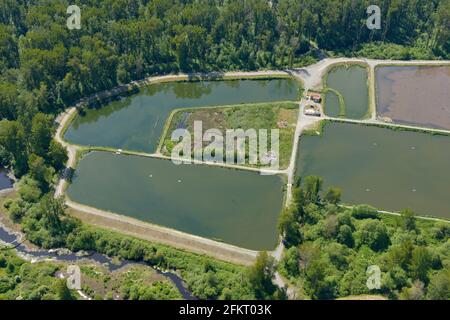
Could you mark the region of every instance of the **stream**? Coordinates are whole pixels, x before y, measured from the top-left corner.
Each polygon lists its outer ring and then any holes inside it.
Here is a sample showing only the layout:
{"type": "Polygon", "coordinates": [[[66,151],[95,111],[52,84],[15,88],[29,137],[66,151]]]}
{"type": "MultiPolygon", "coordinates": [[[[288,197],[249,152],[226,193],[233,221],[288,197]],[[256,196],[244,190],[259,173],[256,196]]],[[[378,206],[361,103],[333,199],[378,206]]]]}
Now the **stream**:
{"type": "Polygon", "coordinates": [[[108,268],[110,272],[117,270],[127,265],[144,265],[152,268],[159,274],[165,277],[173,282],[185,300],[195,300],[196,298],[185,288],[183,280],[179,276],[174,273],[159,270],[144,262],[138,262],[126,260],[121,260],[119,264],[113,263],[112,259],[102,254],[95,252],[90,252],[86,255],[82,255],[60,249],[53,249],[47,250],[43,249],[35,250],[28,248],[25,244],[21,243],[23,235],[11,231],[0,223],[0,243],[2,242],[9,246],[13,246],[18,253],[22,254],[22,258],[33,261],[52,260],[67,262],[73,262],[89,260],[100,264],[108,268]]]}
{"type": "Polygon", "coordinates": [[[0,168],[0,191],[3,190],[9,189],[13,187],[13,181],[8,177],[7,172],[1,165],[0,168]]]}

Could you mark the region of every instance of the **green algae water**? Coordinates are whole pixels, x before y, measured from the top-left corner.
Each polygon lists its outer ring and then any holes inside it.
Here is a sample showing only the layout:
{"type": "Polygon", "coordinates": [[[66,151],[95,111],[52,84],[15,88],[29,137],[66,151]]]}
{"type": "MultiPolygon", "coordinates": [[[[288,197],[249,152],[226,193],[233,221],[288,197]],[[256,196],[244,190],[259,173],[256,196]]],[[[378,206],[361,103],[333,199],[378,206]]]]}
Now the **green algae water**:
{"type": "Polygon", "coordinates": [[[325,105],[326,107],[325,112],[327,116],[339,118],[340,112],[339,98],[335,92],[331,91],[327,91],[325,95],[325,105]]]}
{"type": "Polygon", "coordinates": [[[190,107],[198,107],[249,103],[298,100],[299,88],[299,83],[292,79],[272,79],[270,80],[238,80],[183,82],[175,82],[155,84],[142,89],[140,93],[119,101],[113,102],[99,109],[89,109],[84,116],[77,116],[65,134],[65,139],[71,143],[82,145],[111,147],[121,149],[146,152],[155,152],[167,118],[171,111],[177,108],[190,107]]]}
{"type": "MultiPolygon", "coordinates": [[[[332,68],[327,75],[326,86],[339,92],[343,96],[345,105],[345,117],[352,119],[362,119],[368,113],[368,74],[366,68],[358,65],[351,65],[349,66],[340,66],[332,68]]],[[[336,117],[339,113],[339,100],[335,93],[328,92],[326,95],[325,113],[330,116],[336,117]]]]}
{"type": "Polygon", "coordinates": [[[254,250],[273,250],[277,243],[278,235],[276,225],[283,201],[283,182],[281,176],[262,176],[255,172],[228,169],[203,165],[174,165],[171,161],[144,157],[119,155],[106,152],[91,152],[81,160],[73,180],[67,191],[68,196],[74,201],[97,208],[113,212],[196,235],[213,239],[254,250]]]}
{"type": "Polygon", "coordinates": [[[316,175],[324,177],[325,189],[329,186],[339,186],[343,191],[343,202],[350,204],[368,204],[380,209],[391,211],[399,211],[406,208],[411,208],[418,214],[450,219],[450,199],[449,195],[450,173],[449,167],[450,161],[450,136],[441,136],[409,131],[396,131],[384,128],[364,126],[354,124],[330,123],[325,125],[324,131],[321,136],[305,136],[301,138],[297,160],[297,169],[296,174],[301,176],[316,175]]]}

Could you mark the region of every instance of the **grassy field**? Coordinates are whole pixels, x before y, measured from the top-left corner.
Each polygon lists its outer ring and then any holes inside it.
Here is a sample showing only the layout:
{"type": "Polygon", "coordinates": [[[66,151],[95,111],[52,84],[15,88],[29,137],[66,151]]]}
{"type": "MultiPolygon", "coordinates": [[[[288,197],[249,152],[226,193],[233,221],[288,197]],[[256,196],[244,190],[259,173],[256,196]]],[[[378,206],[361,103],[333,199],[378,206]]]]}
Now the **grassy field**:
{"type": "MultiPolygon", "coordinates": [[[[162,138],[161,149],[162,154],[169,156],[175,143],[171,141],[171,133],[178,128],[184,128],[193,134],[194,130],[194,121],[202,121],[203,132],[209,129],[214,128],[219,129],[225,137],[225,133],[227,129],[253,129],[257,130],[262,129],[267,129],[270,136],[270,129],[279,129],[280,135],[280,168],[286,168],[289,164],[295,130],[298,114],[298,104],[293,102],[280,102],[278,103],[268,103],[248,104],[228,106],[223,106],[215,108],[199,108],[176,110],[169,118],[166,131],[162,138]]],[[[253,165],[248,164],[247,158],[245,166],[262,166],[260,163],[253,165]]],[[[248,154],[248,143],[246,143],[246,150],[248,154]]],[[[204,143],[204,147],[208,144],[209,143],[204,143]]]]}

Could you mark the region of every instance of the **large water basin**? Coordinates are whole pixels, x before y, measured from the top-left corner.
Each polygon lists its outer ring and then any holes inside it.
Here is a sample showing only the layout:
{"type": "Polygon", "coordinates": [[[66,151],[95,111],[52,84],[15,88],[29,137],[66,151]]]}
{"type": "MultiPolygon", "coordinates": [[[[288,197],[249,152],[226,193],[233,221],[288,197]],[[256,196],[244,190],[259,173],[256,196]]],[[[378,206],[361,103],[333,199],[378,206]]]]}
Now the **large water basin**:
{"type": "Polygon", "coordinates": [[[65,139],[69,142],[82,145],[111,147],[121,149],[146,152],[155,152],[167,118],[171,111],[177,108],[190,107],[199,107],[248,103],[297,100],[299,92],[299,83],[295,80],[286,77],[285,79],[258,80],[238,80],[183,82],[175,82],[154,84],[143,89],[137,94],[119,101],[113,102],[99,109],[89,109],[84,116],[77,116],[65,134],[65,139]]]}
{"type": "Polygon", "coordinates": [[[167,160],[134,156],[127,156],[104,152],[91,152],[81,160],[67,195],[74,201],[97,208],[129,216],[137,219],[250,249],[259,250],[274,250],[278,237],[276,227],[277,220],[283,204],[283,182],[280,176],[262,176],[255,172],[228,169],[203,165],[176,165],[167,160]]]}
{"type": "Polygon", "coordinates": [[[325,126],[322,136],[305,136],[301,138],[299,152],[297,160],[297,175],[305,176],[312,175],[318,175],[324,178],[325,188],[331,185],[340,187],[343,191],[343,202],[350,204],[369,204],[378,208],[391,211],[399,211],[406,208],[411,208],[419,215],[428,215],[450,219],[450,199],[449,194],[450,172],[449,168],[450,158],[450,136],[440,136],[417,132],[407,131],[395,131],[390,129],[352,124],[336,123],[330,123],[325,126]]]}

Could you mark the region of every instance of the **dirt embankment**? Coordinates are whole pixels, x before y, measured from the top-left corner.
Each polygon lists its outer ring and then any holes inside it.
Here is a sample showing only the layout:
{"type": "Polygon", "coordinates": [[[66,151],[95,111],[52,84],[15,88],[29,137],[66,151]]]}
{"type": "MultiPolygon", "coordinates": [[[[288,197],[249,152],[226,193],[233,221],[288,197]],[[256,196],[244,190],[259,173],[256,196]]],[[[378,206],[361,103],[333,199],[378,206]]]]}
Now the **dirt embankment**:
{"type": "Polygon", "coordinates": [[[115,231],[149,241],[163,244],[201,254],[206,254],[221,260],[238,264],[247,265],[251,265],[255,260],[257,255],[257,251],[253,251],[185,233],[144,222],[128,217],[100,210],[73,202],[68,199],[67,203],[70,208],[69,213],[83,221],[90,224],[115,231]]]}

